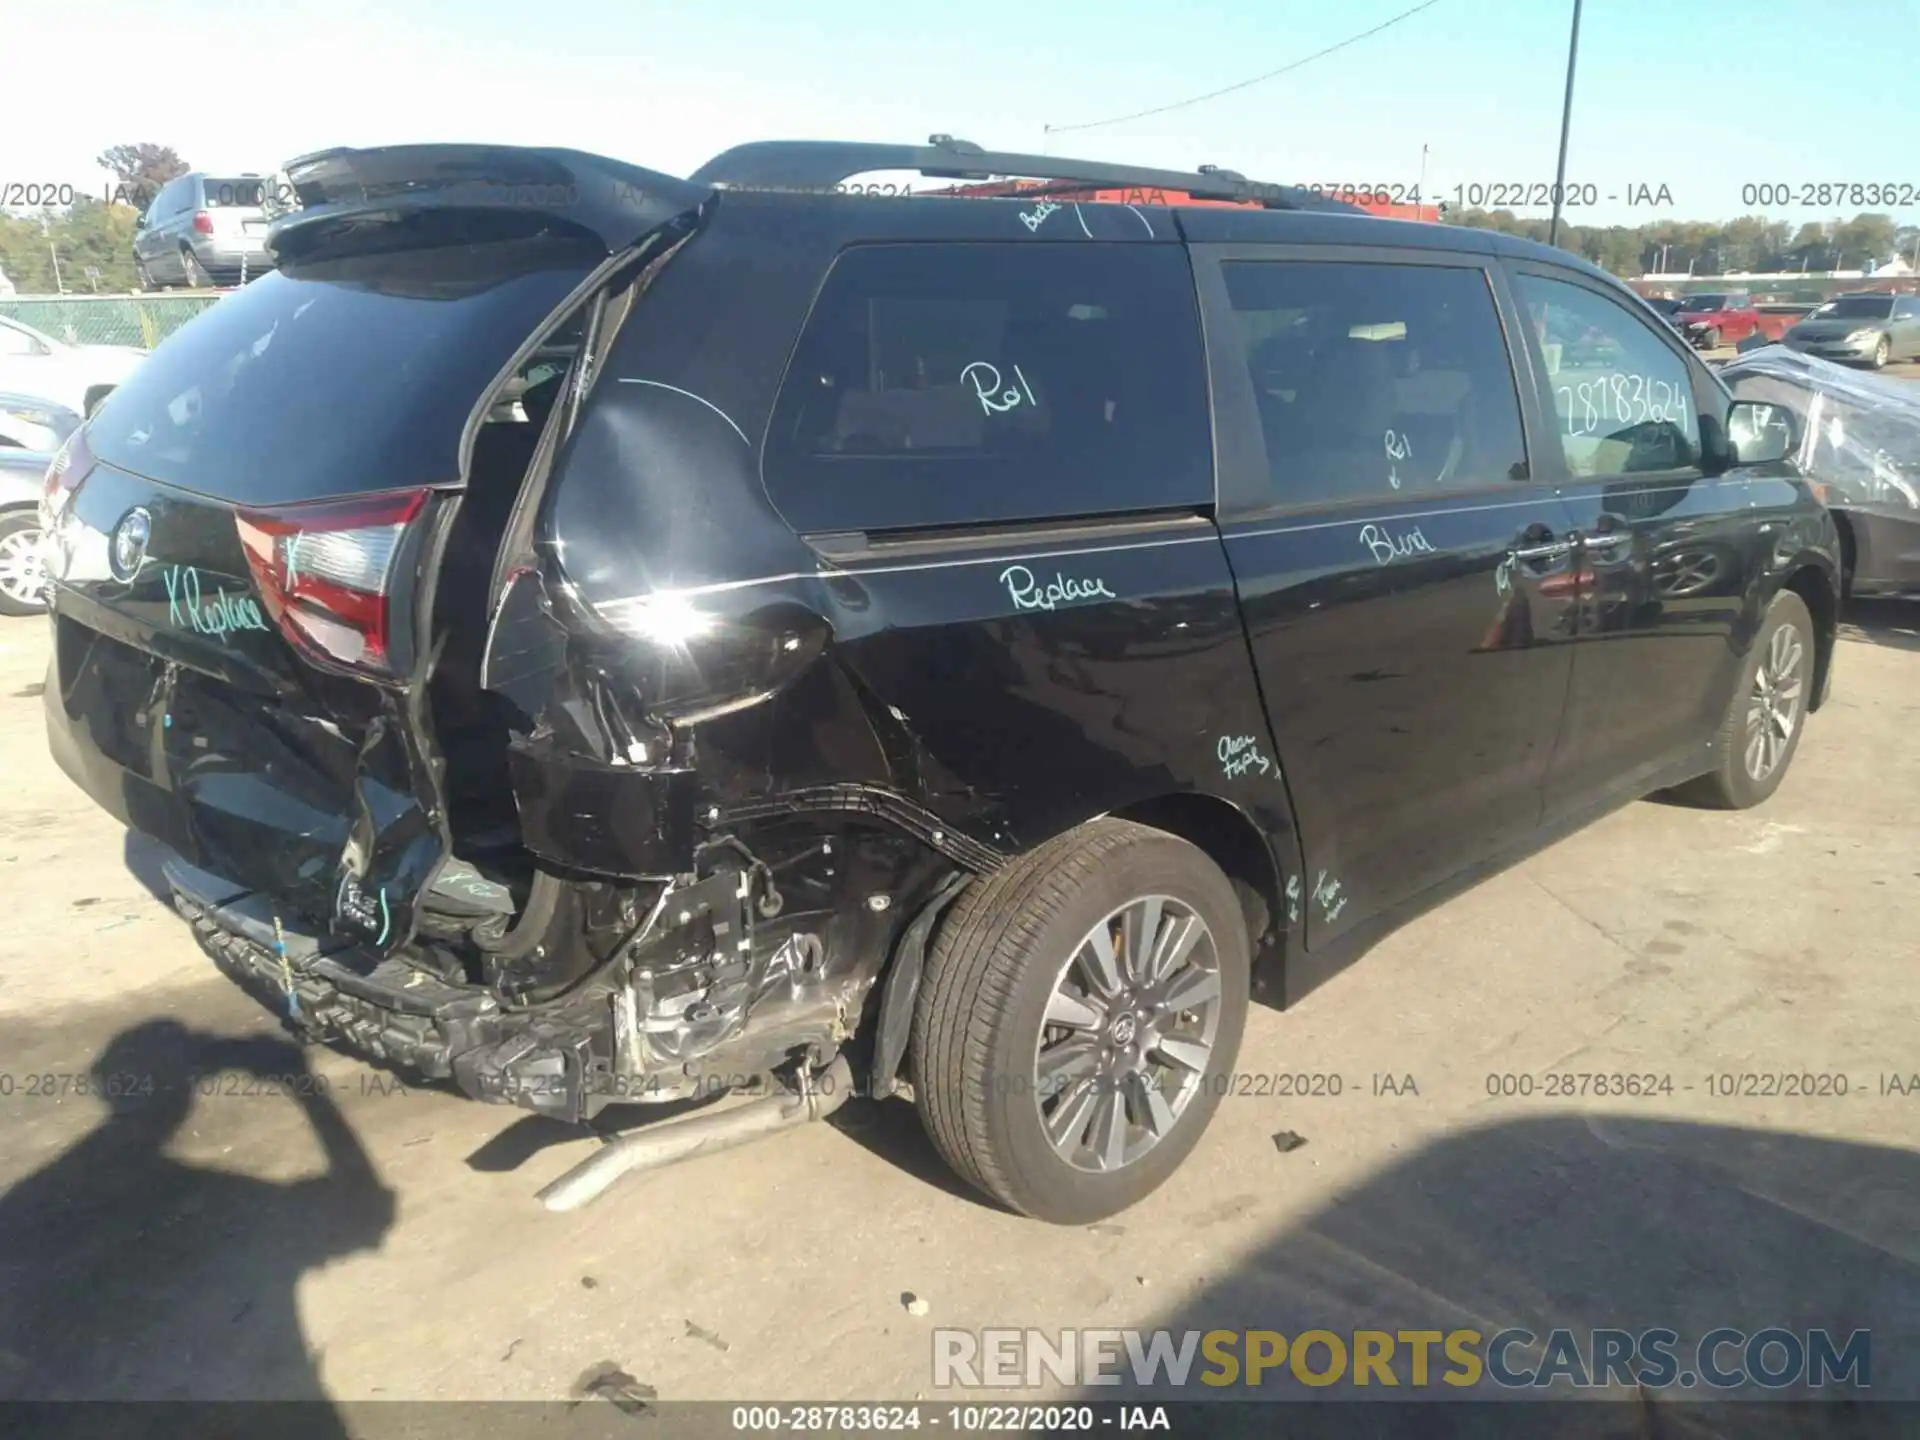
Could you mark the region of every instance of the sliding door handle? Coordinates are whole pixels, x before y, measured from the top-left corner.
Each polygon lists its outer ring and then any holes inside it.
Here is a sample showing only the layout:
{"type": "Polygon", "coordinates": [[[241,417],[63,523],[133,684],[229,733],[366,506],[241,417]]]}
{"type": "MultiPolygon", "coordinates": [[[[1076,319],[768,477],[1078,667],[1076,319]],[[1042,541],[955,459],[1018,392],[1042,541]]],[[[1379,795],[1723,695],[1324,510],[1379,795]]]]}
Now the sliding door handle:
{"type": "Polygon", "coordinates": [[[1609,530],[1582,536],[1582,542],[1588,549],[1613,551],[1632,543],[1632,532],[1609,530]]]}
{"type": "Polygon", "coordinates": [[[1549,543],[1514,547],[1509,553],[1511,558],[1518,561],[1535,562],[1557,558],[1570,554],[1573,548],[1571,541],[1549,543]]]}

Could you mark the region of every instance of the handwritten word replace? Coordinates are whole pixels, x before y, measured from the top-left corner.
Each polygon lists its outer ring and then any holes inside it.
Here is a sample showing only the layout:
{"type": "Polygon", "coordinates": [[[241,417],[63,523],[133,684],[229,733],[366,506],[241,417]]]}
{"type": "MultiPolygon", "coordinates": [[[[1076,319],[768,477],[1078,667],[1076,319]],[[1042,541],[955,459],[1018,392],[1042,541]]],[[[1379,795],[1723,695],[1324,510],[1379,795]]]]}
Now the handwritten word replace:
{"type": "Polygon", "coordinates": [[[1010,598],[1017,610],[1055,610],[1059,605],[1118,598],[1102,578],[1080,579],[1057,572],[1051,581],[1041,584],[1026,566],[1014,565],[1002,571],[998,579],[1007,587],[1010,598]]]}
{"type": "Polygon", "coordinates": [[[217,589],[212,600],[204,600],[201,577],[195,567],[169,566],[162,572],[169,603],[169,623],[176,625],[190,624],[195,631],[223,638],[235,630],[271,631],[253,598],[217,589]]]}

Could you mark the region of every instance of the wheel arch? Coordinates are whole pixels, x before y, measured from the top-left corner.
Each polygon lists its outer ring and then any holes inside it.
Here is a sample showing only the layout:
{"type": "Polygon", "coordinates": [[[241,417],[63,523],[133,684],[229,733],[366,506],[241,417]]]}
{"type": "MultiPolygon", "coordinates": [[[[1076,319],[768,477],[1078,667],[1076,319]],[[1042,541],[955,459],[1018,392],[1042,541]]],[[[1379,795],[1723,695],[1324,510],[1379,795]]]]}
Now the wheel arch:
{"type": "Polygon", "coordinates": [[[1806,561],[1787,576],[1781,589],[1795,593],[1805,604],[1813,621],[1815,634],[1815,668],[1808,706],[1809,713],[1821,708],[1827,697],[1832,663],[1837,642],[1840,602],[1835,590],[1839,580],[1825,566],[1806,561]]]}
{"type": "MultiPolygon", "coordinates": [[[[1287,930],[1285,887],[1286,865],[1275,854],[1274,844],[1251,816],[1230,801],[1199,791],[1175,791],[1149,797],[1088,818],[1048,838],[1053,841],[1101,818],[1122,819],[1182,838],[1206,854],[1228,879],[1240,901],[1250,944],[1251,977],[1257,992],[1278,978],[1286,947],[1281,941],[1287,930]]],[[[931,941],[960,891],[980,877],[956,866],[947,883],[937,888],[893,945],[874,987],[880,1003],[872,1023],[873,1038],[869,1076],[870,1093],[880,1098],[895,1092],[897,1075],[906,1053],[913,1006],[931,941]]]]}
{"type": "Polygon", "coordinates": [[[1257,972],[1262,958],[1276,950],[1285,916],[1284,865],[1274,852],[1273,844],[1246,812],[1223,798],[1200,792],[1190,791],[1161,794],[1111,812],[1114,818],[1128,820],[1176,835],[1201,849],[1224,872],[1240,897],[1257,972]]]}
{"type": "Polygon", "coordinates": [[[1830,511],[1839,542],[1840,576],[1843,604],[1850,597],[1858,554],[1857,541],[1852,523],[1844,511],[1835,509],[1830,511]]]}

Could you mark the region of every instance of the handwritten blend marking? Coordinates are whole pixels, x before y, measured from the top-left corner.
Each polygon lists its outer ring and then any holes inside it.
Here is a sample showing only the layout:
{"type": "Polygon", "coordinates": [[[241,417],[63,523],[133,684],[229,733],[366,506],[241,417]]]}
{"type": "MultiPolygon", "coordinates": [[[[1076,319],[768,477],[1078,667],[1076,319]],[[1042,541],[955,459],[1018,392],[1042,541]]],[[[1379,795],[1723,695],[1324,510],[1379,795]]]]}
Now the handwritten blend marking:
{"type": "Polygon", "coordinates": [[[1357,540],[1371,551],[1377,564],[1384,565],[1396,560],[1407,559],[1419,554],[1434,554],[1434,548],[1417,526],[1397,536],[1370,522],[1360,530],[1357,540]]]}

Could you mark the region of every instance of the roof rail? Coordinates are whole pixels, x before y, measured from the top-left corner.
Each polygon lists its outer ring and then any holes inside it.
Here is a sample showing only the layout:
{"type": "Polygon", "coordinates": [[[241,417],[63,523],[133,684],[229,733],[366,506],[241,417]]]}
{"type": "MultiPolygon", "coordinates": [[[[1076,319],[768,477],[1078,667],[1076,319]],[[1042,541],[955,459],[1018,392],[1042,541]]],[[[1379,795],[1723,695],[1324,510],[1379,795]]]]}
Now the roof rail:
{"type": "Polygon", "coordinates": [[[984,181],[1006,177],[1077,183],[1095,187],[1140,187],[1187,193],[1196,199],[1243,201],[1277,209],[1359,212],[1359,207],[1297,187],[1250,181],[1237,172],[1206,165],[1191,173],[1092,161],[988,151],[978,145],[938,133],[924,146],[855,142],[777,140],[738,145],[709,160],[689,177],[691,183],[751,189],[830,190],[851,176],[880,171],[914,171],[926,177],[964,181],[984,181]]]}

